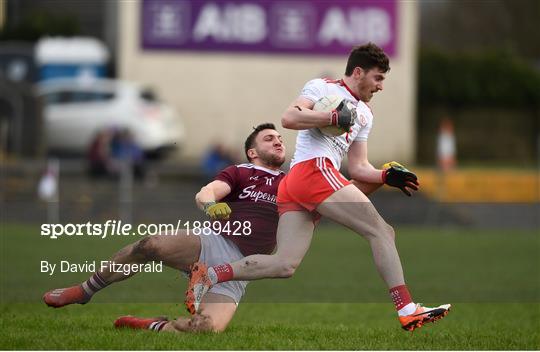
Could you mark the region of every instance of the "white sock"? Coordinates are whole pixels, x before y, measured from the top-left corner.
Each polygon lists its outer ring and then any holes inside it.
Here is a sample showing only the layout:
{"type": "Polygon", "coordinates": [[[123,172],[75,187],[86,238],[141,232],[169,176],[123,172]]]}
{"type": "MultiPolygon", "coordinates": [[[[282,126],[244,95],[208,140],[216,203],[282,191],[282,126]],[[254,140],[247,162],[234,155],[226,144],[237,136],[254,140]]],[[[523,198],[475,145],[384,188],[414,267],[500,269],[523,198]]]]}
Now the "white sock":
{"type": "Polygon", "coordinates": [[[87,280],[81,284],[82,287],[88,297],[91,297],[96,293],[109,285],[102,277],[100,273],[96,272],[87,280]]]}
{"type": "Polygon", "coordinates": [[[398,315],[401,316],[405,316],[413,314],[416,310],[416,304],[412,302],[406,305],[398,311],[398,315]]]}

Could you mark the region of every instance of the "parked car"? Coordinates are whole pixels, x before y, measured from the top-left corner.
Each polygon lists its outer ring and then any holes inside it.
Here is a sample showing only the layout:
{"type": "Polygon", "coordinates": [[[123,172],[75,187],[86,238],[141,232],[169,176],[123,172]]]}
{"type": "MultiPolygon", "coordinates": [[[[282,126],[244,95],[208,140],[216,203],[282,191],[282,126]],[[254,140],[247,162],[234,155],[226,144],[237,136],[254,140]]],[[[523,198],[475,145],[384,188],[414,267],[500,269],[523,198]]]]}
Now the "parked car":
{"type": "Polygon", "coordinates": [[[43,99],[45,105],[44,109],[45,127],[49,151],[57,151],[80,154],[85,153],[98,132],[108,128],[128,129],[136,142],[148,155],[162,155],[167,151],[180,147],[184,137],[184,126],[179,116],[171,107],[160,101],[152,90],[138,84],[115,80],[103,79],[56,79],[42,82],[38,87],[38,93],[43,99]]]}

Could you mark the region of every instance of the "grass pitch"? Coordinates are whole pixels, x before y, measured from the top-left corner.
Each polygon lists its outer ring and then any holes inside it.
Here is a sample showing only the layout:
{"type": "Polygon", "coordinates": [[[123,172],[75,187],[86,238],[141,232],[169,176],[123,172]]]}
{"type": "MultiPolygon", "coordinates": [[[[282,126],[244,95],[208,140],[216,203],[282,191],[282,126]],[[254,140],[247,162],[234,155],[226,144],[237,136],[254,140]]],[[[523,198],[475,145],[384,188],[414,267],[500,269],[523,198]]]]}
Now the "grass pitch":
{"type": "Polygon", "coordinates": [[[2,224],[0,236],[2,250],[1,263],[1,316],[0,349],[201,349],[205,350],[252,349],[354,349],[457,350],[540,349],[540,236],[532,231],[483,231],[397,228],[397,240],[408,284],[415,299],[430,304],[453,303],[453,310],[445,319],[410,333],[401,330],[381,279],[377,276],[367,242],[339,227],[324,226],[317,230],[311,249],[294,278],[287,280],[262,280],[250,284],[247,294],[228,330],[221,334],[171,334],[146,331],[115,330],[111,324],[117,316],[128,314],[146,316],[166,315],[170,317],[186,314],[181,303],[185,283],[173,269],[160,274],[141,274],[98,293],[90,304],[54,309],[46,307],[40,300],[43,292],[55,287],[63,287],[86,279],[87,274],[65,273],[50,276],[40,272],[40,260],[57,261],[63,259],[75,261],[104,260],[123,245],[138,238],[114,238],[102,240],[93,238],[66,238],[55,240],[40,237],[37,227],[2,224]]]}

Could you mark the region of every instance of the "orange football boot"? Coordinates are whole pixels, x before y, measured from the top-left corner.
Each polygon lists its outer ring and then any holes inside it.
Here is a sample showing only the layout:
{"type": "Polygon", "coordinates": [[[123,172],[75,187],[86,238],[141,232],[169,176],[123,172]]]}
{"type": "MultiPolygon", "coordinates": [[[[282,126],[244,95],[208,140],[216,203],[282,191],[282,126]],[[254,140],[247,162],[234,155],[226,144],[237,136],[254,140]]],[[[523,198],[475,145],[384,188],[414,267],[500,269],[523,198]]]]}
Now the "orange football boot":
{"type": "Polygon", "coordinates": [[[402,328],[408,331],[412,331],[423,326],[423,324],[435,321],[441,319],[447,315],[451,308],[451,304],[445,304],[434,308],[430,308],[422,306],[422,304],[416,304],[416,311],[412,314],[405,316],[399,316],[399,320],[402,326],[402,328]]]}
{"type": "Polygon", "coordinates": [[[185,304],[186,308],[191,315],[196,314],[199,309],[200,304],[204,296],[208,290],[212,287],[212,283],[208,277],[208,268],[206,264],[198,262],[191,266],[191,270],[189,276],[190,278],[186,292],[185,304]]]}

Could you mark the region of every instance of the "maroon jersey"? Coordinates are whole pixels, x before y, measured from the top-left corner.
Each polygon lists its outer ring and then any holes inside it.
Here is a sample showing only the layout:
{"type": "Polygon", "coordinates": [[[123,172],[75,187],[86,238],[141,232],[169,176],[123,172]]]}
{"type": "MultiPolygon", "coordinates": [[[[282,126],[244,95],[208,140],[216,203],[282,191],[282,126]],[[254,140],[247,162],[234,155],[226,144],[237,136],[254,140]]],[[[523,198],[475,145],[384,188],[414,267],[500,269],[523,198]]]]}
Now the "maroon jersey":
{"type": "Polygon", "coordinates": [[[221,235],[234,242],[245,256],[253,254],[270,254],[276,246],[276,239],[277,225],[279,219],[276,202],[278,186],[285,174],[281,171],[275,171],[251,164],[241,164],[227,167],[218,174],[215,179],[225,182],[231,187],[231,192],[220,201],[228,203],[232,211],[230,219],[221,222],[221,235]]]}

